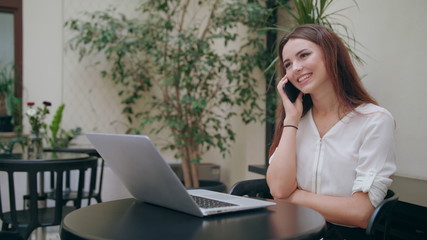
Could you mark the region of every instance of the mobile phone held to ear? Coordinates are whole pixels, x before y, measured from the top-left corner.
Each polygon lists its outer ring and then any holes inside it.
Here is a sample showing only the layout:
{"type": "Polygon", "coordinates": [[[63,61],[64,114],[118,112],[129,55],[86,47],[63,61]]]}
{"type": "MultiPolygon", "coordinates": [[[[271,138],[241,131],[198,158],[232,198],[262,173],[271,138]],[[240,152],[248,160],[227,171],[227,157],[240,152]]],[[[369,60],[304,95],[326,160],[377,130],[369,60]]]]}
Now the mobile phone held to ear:
{"type": "Polygon", "coordinates": [[[289,80],[283,87],[284,91],[288,97],[291,102],[294,103],[296,100],[300,92],[289,80]]]}

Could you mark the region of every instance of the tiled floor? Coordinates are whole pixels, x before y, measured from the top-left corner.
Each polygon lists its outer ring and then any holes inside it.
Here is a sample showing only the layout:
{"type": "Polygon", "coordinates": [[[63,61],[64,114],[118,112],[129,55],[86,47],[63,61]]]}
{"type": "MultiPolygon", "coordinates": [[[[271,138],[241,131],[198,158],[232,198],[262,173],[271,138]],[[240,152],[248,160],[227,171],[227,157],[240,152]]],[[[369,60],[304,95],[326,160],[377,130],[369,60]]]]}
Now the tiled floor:
{"type": "MultiPolygon", "coordinates": [[[[55,226],[53,227],[39,228],[33,231],[33,232],[28,239],[29,240],[60,240],[59,233],[59,226],[55,226]]],[[[1,220],[0,222],[1,224],[1,220]]]]}
{"type": "Polygon", "coordinates": [[[31,235],[29,239],[30,240],[60,240],[59,233],[59,226],[54,226],[56,227],[52,227],[40,228],[36,229],[31,235]]]}

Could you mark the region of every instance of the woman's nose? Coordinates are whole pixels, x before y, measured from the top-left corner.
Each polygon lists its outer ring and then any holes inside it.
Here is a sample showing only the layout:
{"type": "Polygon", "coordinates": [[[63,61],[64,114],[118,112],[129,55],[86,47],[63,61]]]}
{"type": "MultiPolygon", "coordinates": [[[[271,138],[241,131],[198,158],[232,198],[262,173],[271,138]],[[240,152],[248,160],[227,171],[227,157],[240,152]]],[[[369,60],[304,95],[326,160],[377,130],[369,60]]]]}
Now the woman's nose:
{"type": "Polygon", "coordinates": [[[296,63],[292,66],[294,67],[293,70],[296,71],[301,71],[303,67],[302,66],[301,64],[296,64],[296,63]]]}

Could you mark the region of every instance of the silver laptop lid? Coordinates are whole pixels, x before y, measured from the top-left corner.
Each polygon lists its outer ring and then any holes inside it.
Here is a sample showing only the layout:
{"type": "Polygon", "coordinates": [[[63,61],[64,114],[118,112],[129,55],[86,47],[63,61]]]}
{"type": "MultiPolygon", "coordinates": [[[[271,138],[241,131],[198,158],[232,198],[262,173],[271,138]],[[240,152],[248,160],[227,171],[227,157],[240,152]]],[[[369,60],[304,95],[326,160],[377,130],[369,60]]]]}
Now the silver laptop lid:
{"type": "Polygon", "coordinates": [[[128,190],[136,199],[198,216],[203,216],[203,214],[197,205],[196,205],[179,179],[166,162],[147,136],[139,135],[114,134],[98,133],[88,133],[86,136],[97,150],[106,163],[121,180],[128,190]]]}

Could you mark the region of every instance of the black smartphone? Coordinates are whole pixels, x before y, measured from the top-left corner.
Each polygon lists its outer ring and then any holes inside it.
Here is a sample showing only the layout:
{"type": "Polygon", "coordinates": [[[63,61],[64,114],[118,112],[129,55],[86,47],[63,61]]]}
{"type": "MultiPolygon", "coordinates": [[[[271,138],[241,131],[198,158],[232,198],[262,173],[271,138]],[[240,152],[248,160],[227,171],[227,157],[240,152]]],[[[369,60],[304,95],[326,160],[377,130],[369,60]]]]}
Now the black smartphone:
{"type": "Polygon", "coordinates": [[[291,102],[295,102],[300,92],[289,80],[284,86],[283,88],[285,93],[286,93],[288,97],[291,102]]]}

